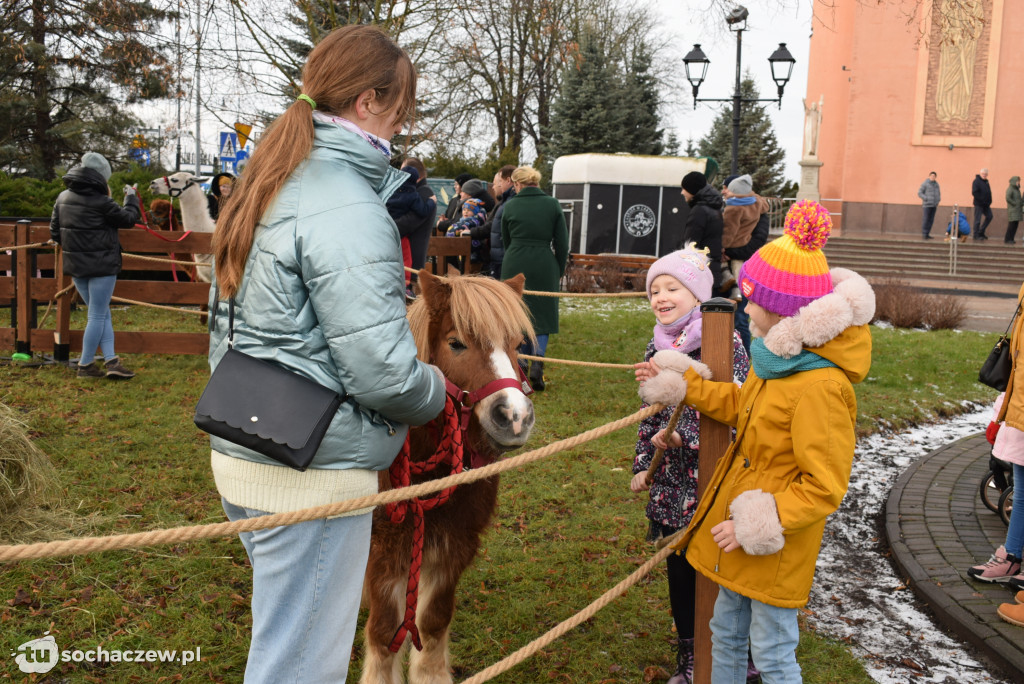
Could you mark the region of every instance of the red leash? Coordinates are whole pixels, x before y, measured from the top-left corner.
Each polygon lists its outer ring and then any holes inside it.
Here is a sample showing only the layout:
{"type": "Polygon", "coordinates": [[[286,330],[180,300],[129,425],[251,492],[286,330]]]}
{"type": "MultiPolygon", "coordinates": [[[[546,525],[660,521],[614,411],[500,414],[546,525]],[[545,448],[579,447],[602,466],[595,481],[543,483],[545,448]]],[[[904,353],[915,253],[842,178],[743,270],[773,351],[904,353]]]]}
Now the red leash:
{"type": "MultiPolygon", "coordinates": [[[[389,647],[391,652],[397,653],[408,634],[417,650],[422,650],[420,636],[415,622],[424,538],[424,512],[447,502],[456,488],[452,486],[424,499],[417,498],[385,505],[385,510],[391,522],[398,524],[404,522],[407,510],[411,509],[413,524],[413,546],[409,577],[407,585],[405,615],[389,647]]],[[[460,424],[459,412],[451,396],[447,396],[444,410],[441,439],[435,451],[428,460],[414,463],[410,461],[410,449],[408,436],[398,456],[389,471],[392,486],[396,488],[410,486],[410,474],[420,474],[431,471],[445,462],[451,465],[452,474],[460,473],[464,470],[463,453],[463,430],[460,424]]]]}

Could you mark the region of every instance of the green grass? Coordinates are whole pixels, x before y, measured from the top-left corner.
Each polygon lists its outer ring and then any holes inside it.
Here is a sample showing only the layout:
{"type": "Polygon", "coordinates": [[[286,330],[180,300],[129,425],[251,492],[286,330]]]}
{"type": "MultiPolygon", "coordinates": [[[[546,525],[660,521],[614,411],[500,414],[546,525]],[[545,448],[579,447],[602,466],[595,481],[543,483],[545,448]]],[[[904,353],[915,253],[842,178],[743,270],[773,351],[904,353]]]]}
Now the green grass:
{"type": "MultiPolygon", "coordinates": [[[[476,562],[463,578],[452,634],[452,660],[458,681],[501,659],[584,607],[643,563],[654,551],[645,541],[644,495],[633,495],[628,488],[635,435],[633,427],[504,476],[498,513],[476,562]]],[[[250,576],[240,542],[233,538],[174,546],[0,565],[0,620],[8,652],[49,629],[61,649],[203,649],[201,664],[61,664],[50,673],[50,681],[89,682],[176,681],[240,682],[248,644],[250,576]]],[[[70,508],[82,516],[96,514],[98,533],[117,533],[224,520],[209,468],[208,440],[191,423],[192,410],[209,374],[205,358],[155,355],[124,359],[139,375],[129,382],[78,381],[67,368],[0,366],[0,399],[22,416],[39,448],[49,454],[60,472],[70,508]]],[[[964,410],[964,401],[989,403],[995,392],[975,382],[977,368],[993,341],[993,334],[874,330],[874,360],[870,378],[857,388],[860,405],[859,432],[904,426],[964,410]]],[[[673,671],[671,621],[662,567],[621,598],[535,657],[493,681],[640,682],[649,667],[673,671]]],[[[640,406],[631,372],[547,364],[548,391],[534,395],[538,421],[530,447],[538,447],[632,413],[640,406]]],[[[639,301],[572,301],[562,303],[562,333],[551,338],[550,357],[622,363],[640,360],[653,320],[639,301]]],[[[808,683],[871,681],[842,645],[805,630],[798,654],[808,683]]],[[[196,317],[133,308],[114,310],[114,329],[202,330],[196,317]]],[[[24,680],[11,658],[0,669],[0,677],[24,680]]],[[[357,638],[351,680],[357,679],[362,635],[357,638]]],[[[83,327],[82,312],[75,312],[72,327],[83,327]]]]}

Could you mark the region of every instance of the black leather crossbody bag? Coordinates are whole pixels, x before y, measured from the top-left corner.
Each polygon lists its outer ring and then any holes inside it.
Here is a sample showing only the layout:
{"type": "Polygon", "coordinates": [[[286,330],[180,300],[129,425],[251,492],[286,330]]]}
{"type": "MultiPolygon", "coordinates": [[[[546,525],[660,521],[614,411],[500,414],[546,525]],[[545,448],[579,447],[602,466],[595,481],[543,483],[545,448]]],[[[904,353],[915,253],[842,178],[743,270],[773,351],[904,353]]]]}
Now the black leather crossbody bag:
{"type": "Polygon", "coordinates": [[[1018,306],[1005,332],[999,339],[991,351],[980,369],[978,378],[980,382],[1001,392],[1006,390],[1012,368],[1012,360],[1010,356],[1010,340],[1009,333],[1016,317],[1020,314],[1024,298],[1018,302],[1018,306]]]}
{"type": "Polygon", "coordinates": [[[317,451],[344,397],[330,389],[270,362],[247,355],[233,348],[234,298],[229,300],[229,348],[216,367],[196,407],[194,422],[199,429],[262,454],[299,471],[306,470],[317,451]]]}

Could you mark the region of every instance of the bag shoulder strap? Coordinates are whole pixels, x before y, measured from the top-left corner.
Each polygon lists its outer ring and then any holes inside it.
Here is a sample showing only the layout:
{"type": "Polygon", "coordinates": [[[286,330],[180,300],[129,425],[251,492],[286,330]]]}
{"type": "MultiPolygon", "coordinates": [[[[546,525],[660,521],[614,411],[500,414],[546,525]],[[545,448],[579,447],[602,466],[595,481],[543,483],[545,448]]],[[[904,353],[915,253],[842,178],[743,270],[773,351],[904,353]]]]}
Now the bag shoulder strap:
{"type": "Polygon", "coordinates": [[[1011,318],[1006,330],[1003,335],[1003,337],[1007,337],[1010,331],[1017,316],[1019,316],[1022,310],[1022,305],[1024,305],[1024,294],[1018,302],[1018,305],[1015,312],[1011,318]]]}

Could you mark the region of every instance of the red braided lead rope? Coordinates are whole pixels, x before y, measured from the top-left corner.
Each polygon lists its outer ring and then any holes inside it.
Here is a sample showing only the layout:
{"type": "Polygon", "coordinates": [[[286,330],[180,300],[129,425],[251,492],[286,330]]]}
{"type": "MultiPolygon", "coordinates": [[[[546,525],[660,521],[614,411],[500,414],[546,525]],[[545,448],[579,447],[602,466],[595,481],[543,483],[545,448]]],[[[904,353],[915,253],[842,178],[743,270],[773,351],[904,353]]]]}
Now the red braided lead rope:
{"type": "MultiPolygon", "coordinates": [[[[424,538],[424,513],[448,501],[456,487],[447,488],[428,498],[417,498],[385,505],[385,512],[392,523],[398,524],[404,522],[407,511],[411,508],[413,525],[412,555],[406,595],[406,611],[389,647],[390,652],[398,653],[408,634],[417,650],[422,650],[420,636],[415,622],[424,538]]],[[[398,456],[388,472],[392,486],[397,488],[410,486],[411,474],[430,472],[443,463],[450,464],[452,474],[462,473],[464,466],[463,432],[459,418],[459,410],[451,396],[447,396],[442,418],[443,422],[440,441],[433,454],[426,461],[411,463],[410,458],[410,445],[408,435],[398,456]]]]}

